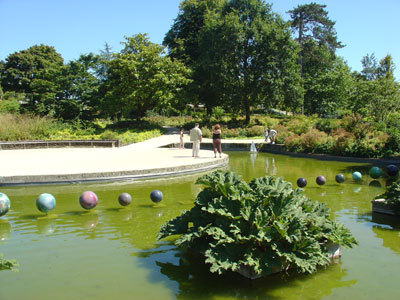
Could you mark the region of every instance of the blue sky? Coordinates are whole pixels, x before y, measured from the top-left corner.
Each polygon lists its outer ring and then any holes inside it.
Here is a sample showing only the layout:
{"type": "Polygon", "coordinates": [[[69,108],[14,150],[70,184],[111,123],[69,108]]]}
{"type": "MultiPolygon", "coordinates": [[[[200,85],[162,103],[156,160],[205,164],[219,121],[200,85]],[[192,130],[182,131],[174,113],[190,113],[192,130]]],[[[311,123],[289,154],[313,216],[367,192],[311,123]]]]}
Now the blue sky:
{"type": "MultiPolygon", "coordinates": [[[[115,52],[121,49],[120,43],[124,40],[124,36],[130,36],[137,33],[148,33],[152,42],[161,43],[165,34],[169,29],[178,13],[180,0],[29,0],[0,0],[0,60],[4,60],[9,54],[25,49],[36,44],[45,44],[53,46],[63,57],[66,62],[72,59],[77,59],[80,54],[92,52],[97,53],[103,48],[106,41],[115,52]]],[[[336,52],[347,61],[352,70],[361,71],[361,60],[364,55],[374,53],[379,60],[387,54],[391,54],[397,67],[395,73],[396,79],[400,80],[400,35],[397,31],[400,27],[400,0],[328,0],[322,1],[314,0],[314,2],[327,5],[326,9],[329,13],[329,17],[336,22],[335,26],[339,40],[347,46],[336,52]]],[[[281,15],[286,20],[290,19],[286,12],[300,4],[306,4],[313,1],[287,0],[265,1],[273,4],[273,10],[281,15]]]]}

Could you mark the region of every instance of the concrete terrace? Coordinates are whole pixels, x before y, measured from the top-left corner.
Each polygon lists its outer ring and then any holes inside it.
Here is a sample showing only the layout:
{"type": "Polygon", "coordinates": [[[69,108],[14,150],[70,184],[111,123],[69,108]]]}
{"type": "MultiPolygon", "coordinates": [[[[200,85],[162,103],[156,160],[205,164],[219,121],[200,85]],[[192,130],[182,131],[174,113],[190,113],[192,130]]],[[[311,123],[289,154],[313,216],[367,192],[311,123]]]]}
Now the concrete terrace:
{"type": "MultiPolygon", "coordinates": [[[[57,148],[10,150],[0,150],[0,185],[48,184],[90,181],[133,180],[186,174],[219,168],[227,165],[229,161],[229,156],[223,153],[222,158],[215,158],[212,150],[200,150],[200,158],[192,158],[191,148],[181,149],[171,146],[179,143],[179,132],[170,129],[170,133],[165,135],[142,142],[118,148],[57,148]]],[[[189,141],[189,137],[185,133],[184,140],[187,148],[189,141]]],[[[204,139],[204,142],[211,142],[211,140],[204,139]]]]}

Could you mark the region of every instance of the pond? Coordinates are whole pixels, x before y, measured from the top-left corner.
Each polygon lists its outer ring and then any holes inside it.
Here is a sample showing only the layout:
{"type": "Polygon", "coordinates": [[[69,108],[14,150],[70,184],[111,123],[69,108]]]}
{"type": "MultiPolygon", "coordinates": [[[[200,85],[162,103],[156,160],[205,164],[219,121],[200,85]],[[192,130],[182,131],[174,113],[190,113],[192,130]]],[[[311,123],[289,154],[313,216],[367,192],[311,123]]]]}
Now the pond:
{"type": "Polygon", "coordinates": [[[281,176],[295,185],[298,177],[304,177],[309,181],[304,191],[311,199],[327,203],[333,217],[348,227],[359,242],[355,249],[344,249],[340,263],[334,264],[311,275],[278,274],[262,279],[251,281],[236,274],[220,276],[210,274],[207,267],[189,257],[182,256],[174,247],[171,240],[156,241],[156,233],[165,222],[191,207],[200,187],[194,183],[199,175],[138,182],[128,182],[12,187],[1,187],[0,191],[7,194],[11,200],[12,206],[8,214],[0,218],[0,251],[7,259],[15,259],[20,263],[19,272],[0,271],[0,300],[35,299],[243,299],[398,299],[398,291],[400,263],[400,222],[371,213],[370,199],[384,191],[385,179],[373,180],[367,175],[371,165],[365,164],[324,161],[263,153],[231,152],[229,168],[238,173],[247,181],[266,174],[281,176]],[[45,192],[54,194],[57,201],[56,208],[46,217],[36,209],[35,200],[38,195],[45,192]],[[87,212],[80,207],[78,199],[81,193],[88,190],[94,191],[99,197],[99,204],[93,211],[87,212]],[[160,205],[155,207],[148,196],[153,189],[160,189],[165,195],[160,205]],[[131,193],[133,200],[130,206],[122,208],[117,201],[118,195],[123,192],[131,193]],[[351,173],[357,170],[363,174],[362,183],[354,183],[351,179],[351,173]],[[343,184],[337,184],[334,180],[336,173],[344,173],[347,179],[343,184]],[[324,175],[328,182],[320,187],[314,182],[317,175],[324,175]]]}

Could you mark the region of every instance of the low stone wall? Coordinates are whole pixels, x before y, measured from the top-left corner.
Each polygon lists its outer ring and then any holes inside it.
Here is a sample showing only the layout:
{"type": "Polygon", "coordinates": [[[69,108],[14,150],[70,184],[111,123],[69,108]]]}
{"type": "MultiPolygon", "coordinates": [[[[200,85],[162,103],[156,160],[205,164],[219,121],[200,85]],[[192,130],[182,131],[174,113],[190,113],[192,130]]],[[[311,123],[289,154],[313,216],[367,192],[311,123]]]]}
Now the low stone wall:
{"type": "Polygon", "coordinates": [[[11,142],[0,142],[0,150],[28,149],[49,148],[76,147],[109,147],[107,148],[120,147],[122,142],[119,140],[61,140],[59,141],[33,141],[11,142]]]}

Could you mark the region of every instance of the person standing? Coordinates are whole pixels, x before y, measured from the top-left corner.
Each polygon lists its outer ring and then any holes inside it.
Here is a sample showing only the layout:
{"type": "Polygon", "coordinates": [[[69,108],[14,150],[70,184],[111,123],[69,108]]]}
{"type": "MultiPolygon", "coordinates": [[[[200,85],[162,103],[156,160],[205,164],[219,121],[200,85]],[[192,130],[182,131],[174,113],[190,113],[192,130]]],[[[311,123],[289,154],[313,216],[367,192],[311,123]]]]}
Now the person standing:
{"type": "Polygon", "coordinates": [[[213,148],[214,152],[214,156],[216,159],[216,154],[218,150],[219,156],[221,158],[222,149],[221,146],[221,132],[220,125],[218,124],[216,124],[212,132],[213,148]]]}
{"type": "Polygon", "coordinates": [[[183,134],[183,129],[181,126],[180,131],[180,147],[178,148],[183,149],[184,149],[183,134]]]}
{"type": "Polygon", "coordinates": [[[202,140],[202,132],[199,127],[199,123],[195,123],[195,127],[194,128],[190,130],[190,141],[193,143],[192,148],[192,156],[195,157],[199,157],[200,144],[202,140]]]}

